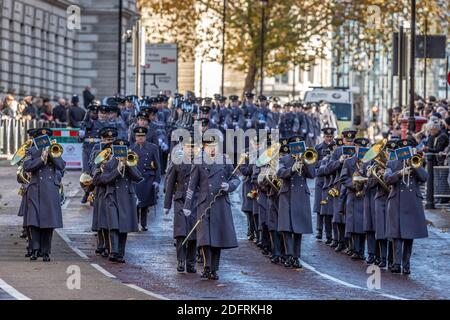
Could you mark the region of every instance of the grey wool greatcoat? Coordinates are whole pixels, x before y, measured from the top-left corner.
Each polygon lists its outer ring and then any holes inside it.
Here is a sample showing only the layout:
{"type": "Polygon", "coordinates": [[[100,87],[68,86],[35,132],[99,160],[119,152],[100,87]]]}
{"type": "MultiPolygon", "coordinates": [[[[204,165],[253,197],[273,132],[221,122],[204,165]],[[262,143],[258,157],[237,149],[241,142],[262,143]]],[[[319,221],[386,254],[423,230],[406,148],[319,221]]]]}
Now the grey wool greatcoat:
{"type": "Polygon", "coordinates": [[[247,194],[253,189],[254,185],[253,185],[251,177],[252,177],[252,173],[253,165],[249,164],[242,164],[239,169],[244,178],[243,177],[242,198],[243,200],[241,210],[246,213],[252,213],[253,211],[253,205],[255,200],[247,197],[247,194]]]}
{"type": "MultiPolygon", "coordinates": [[[[363,228],[365,232],[374,232],[376,227],[375,199],[375,197],[377,192],[377,188],[378,182],[370,175],[368,182],[365,187],[364,200],[363,228]]],[[[362,173],[364,177],[367,175],[367,168],[370,164],[366,164],[362,166],[362,173]]]]}
{"type": "Polygon", "coordinates": [[[159,153],[159,148],[155,144],[148,142],[143,142],[145,143],[141,146],[136,143],[132,145],[130,149],[136,153],[139,158],[137,167],[141,174],[143,179],[136,186],[136,193],[138,200],[138,207],[149,207],[154,206],[157,202],[157,190],[153,187],[153,182],[157,182],[159,184],[161,180],[161,167],[159,153]]]}
{"type": "Polygon", "coordinates": [[[275,188],[271,187],[270,186],[267,198],[267,205],[268,209],[267,216],[267,222],[268,230],[271,231],[277,231],[278,229],[278,207],[279,201],[278,192],[275,188]]]}
{"type": "Polygon", "coordinates": [[[386,234],[386,228],[387,214],[386,210],[387,206],[387,199],[389,192],[379,185],[377,185],[377,191],[375,197],[375,238],[378,240],[382,240],[387,239],[386,234]]]}
{"type": "Polygon", "coordinates": [[[388,196],[387,211],[386,233],[387,239],[407,239],[426,238],[428,234],[423,205],[422,203],[423,197],[419,187],[420,184],[426,182],[428,174],[423,167],[411,170],[409,187],[403,182],[402,175],[397,172],[403,168],[403,161],[394,160],[387,162],[387,167],[385,171],[384,179],[387,184],[393,186],[388,196]]]}
{"type": "Polygon", "coordinates": [[[282,179],[283,184],[279,194],[278,221],[278,232],[289,232],[299,234],[308,234],[312,233],[311,207],[310,200],[310,191],[307,185],[307,178],[314,179],[314,165],[303,166],[301,175],[291,170],[295,162],[294,158],[290,155],[286,155],[280,159],[277,176],[282,179]]]}
{"type": "Polygon", "coordinates": [[[64,171],[65,163],[61,157],[55,159],[49,155],[46,165],[41,158],[42,151],[34,147],[27,150],[28,157],[24,162],[23,167],[25,171],[31,173],[31,180],[24,195],[26,199],[26,207],[24,211],[24,215],[26,220],[25,225],[41,228],[62,228],[63,226],[60,196],[60,171],[64,171]]]}
{"type": "Polygon", "coordinates": [[[137,214],[135,186],[134,182],[140,181],[141,175],[137,167],[126,167],[125,174],[123,178],[117,169],[119,163],[117,159],[112,159],[105,164],[104,172],[100,174],[99,182],[106,185],[106,192],[104,197],[106,213],[106,217],[109,230],[119,230],[120,233],[137,232],[138,230],[137,214]]]}
{"type": "Polygon", "coordinates": [[[199,224],[197,228],[197,246],[208,246],[225,249],[238,247],[238,244],[233,219],[229,194],[235,190],[239,186],[240,180],[236,175],[232,175],[233,167],[231,164],[206,163],[203,159],[203,164],[193,164],[190,176],[189,188],[187,192],[184,209],[192,210],[194,203],[193,195],[197,191],[197,215],[199,219],[220,189],[223,182],[229,183],[229,190],[226,192],[222,192],[210,209],[199,224]]]}
{"type": "MultiPolygon", "coordinates": [[[[196,203],[194,197],[192,214],[190,216],[186,217],[183,212],[183,208],[189,184],[191,170],[192,164],[173,164],[169,166],[165,181],[164,209],[171,209],[173,200],[174,211],[173,232],[173,237],[186,237],[189,232],[195,224],[197,217],[196,203]]],[[[196,232],[193,232],[189,239],[190,240],[196,240],[196,232]]]]}
{"type": "MultiPolygon", "coordinates": [[[[326,215],[333,216],[334,203],[335,199],[328,195],[328,190],[333,186],[334,180],[334,175],[330,174],[325,174],[328,163],[331,158],[329,157],[325,157],[320,161],[320,165],[316,169],[316,180],[318,177],[322,177],[323,181],[321,189],[319,194],[314,196],[319,196],[320,215],[326,215]],[[320,201],[327,199],[327,204],[320,205],[320,201]]],[[[317,183],[316,186],[317,188],[317,183]]]]}
{"type": "Polygon", "coordinates": [[[347,189],[347,196],[345,204],[345,220],[346,226],[345,230],[346,234],[353,233],[360,234],[364,233],[363,219],[364,221],[364,197],[357,197],[355,192],[356,192],[352,182],[352,178],[354,173],[357,169],[357,165],[360,160],[355,156],[354,156],[345,160],[341,172],[341,177],[343,186],[347,189]]]}
{"type": "MultiPolygon", "coordinates": [[[[316,175],[315,183],[314,198],[313,212],[318,213],[322,212],[321,211],[321,207],[320,203],[322,199],[322,195],[325,177],[324,175],[316,175]]],[[[323,142],[315,146],[315,150],[317,151],[319,157],[315,167],[316,171],[316,174],[320,166],[323,158],[323,152],[327,147],[328,149],[328,145],[323,142]]]]}
{"type": "Polygon", "coordinates": [[[108,229],[107,213],[108,211],[108,203],[105,199],[106,191],[106,184],[100,182],[100,177],[102,173],[98,165],[93,171],[93,184],[95,187],[94,191],[93,212],[92,227],[92,231],[97,231],[101,229],[108,229]]]}
{"type": "MultiPolygon", "coordinates": [[[[261,184],[257,184],[258,194],[257,200],[258,210],[259,219],[258,222],[259,226],[258,227],[259,230],[263,230],[263,224],[267,225],[268,223],[268,213],[269,209],[268,204],[268,193],[269,189],[265,182],[261,184]]],[[[259,174],[263,168],[257,168],[259,169],[255,171],[259,174]]]]}
{"type": "MultiPolygon", "coordinates": [[[[253,202],[253,207],[252,209],[253,215],[257,215],[259,216],[259,206],[258,199],[260,194],[260,190],[258,190],[257,185],[257,178],[260,171],[260,168],[256,167],[256,166],[254,163],[252,166],[252,174],[251,178],[252,184],[257,191],[257,197],[253,202]]],[[[261,222],[260,223],[261,218],[262,217],[258,217],[258,226],[255,226],[259,229],[257,230],[263,230],[260,228],[261,222]]]]}
{"type": "Polygon", "coordinates": [[[338,147],[332,154],[330,159],[323,169],[323,173],[326,175],[333,175],[335,180],[330,180],[330,184],[329,189],[333,186],[337,188],[340,192],[340,196],[332,201],[333,205],[333,216],[332,223],[340,223],[345,224],[345,216],[342,214],[341,205],[344,198],[343,188],[342,184],[341,175],[342,163],[338,160],[343,153],[343,147],[338,147]]]}

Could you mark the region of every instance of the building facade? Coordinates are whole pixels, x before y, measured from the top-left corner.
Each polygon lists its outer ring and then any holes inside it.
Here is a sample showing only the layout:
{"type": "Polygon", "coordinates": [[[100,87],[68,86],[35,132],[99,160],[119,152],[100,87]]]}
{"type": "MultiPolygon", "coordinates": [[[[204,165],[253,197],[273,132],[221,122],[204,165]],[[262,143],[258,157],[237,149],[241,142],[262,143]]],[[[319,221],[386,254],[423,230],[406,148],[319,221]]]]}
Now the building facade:
{"type": "MultiPolygon", "coordinates": [[[[119,1],[103,0],[0,0],[0,94],[11,93],[20,97],[28,95],[47,97],[51,99],[66,98],[74,94],[80,95],[86,86],[90,86],[94,94],[100,98],[118,93],[119,25],[119,1]],[[73,24],[74,12],[68,8],[74,5],[79,8],[79,27],[73,24]]],[[[134,22],[136,11],[136,4],[134,0],[122,0],[122,29],[119,33],[124,33],[134,22]]],[[[122,62],[121,74],[123,89],[125,64],[122,62]]],[[[122,45],[122,61],[124,61],[126,45],[122,45]]]]}

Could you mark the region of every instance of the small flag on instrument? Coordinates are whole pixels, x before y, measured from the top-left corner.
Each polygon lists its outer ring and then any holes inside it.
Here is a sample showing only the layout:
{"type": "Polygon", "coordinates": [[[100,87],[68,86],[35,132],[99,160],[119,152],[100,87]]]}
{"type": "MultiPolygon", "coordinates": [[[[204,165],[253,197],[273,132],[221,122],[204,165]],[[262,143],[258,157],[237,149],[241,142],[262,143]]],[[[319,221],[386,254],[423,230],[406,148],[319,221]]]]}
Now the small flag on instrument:
{"type": "Polygon", "coordinates": [[[358,159],[362,159],[367,152],[370,148],[364,147],[358,147],[358,151],[357,155],[358,159]]]}
{"type": "Polygon", "coordinates": [[[34,143],[37,149],[43,149],[50,146],[51,145],[51,141],[48,135],[44,135],[34,138],[34,143]]]}
{"type": "Polygon", "coordinates": [[[397,160],[406,160],[411,158],[412,156],[411,147],[407,146],[409,147],[405,147],[401,148],[395,150],[397,158],[397,160]]]}
{"type": "Polygon", "coordinates": [[[123,158],[127,157],[128,151],[128,150],[127,146],[113,145],[112,147],[113,157],[116,158],[123,158]]]}
{"type": "Polygon", "coordinates": [[[293,142],[289,143],[290,154],[293,155],[297,155],[302,154],[305,152],[306,148],[305,142],[303,141],[299,141],[297,142],[293,142]]]}
{"type": "Polygon", "coordinates": [[[354,156],[356,152],[356,150],[354,146],[343,146],[343,154],[346,155],[350,156],[354,156]]]}

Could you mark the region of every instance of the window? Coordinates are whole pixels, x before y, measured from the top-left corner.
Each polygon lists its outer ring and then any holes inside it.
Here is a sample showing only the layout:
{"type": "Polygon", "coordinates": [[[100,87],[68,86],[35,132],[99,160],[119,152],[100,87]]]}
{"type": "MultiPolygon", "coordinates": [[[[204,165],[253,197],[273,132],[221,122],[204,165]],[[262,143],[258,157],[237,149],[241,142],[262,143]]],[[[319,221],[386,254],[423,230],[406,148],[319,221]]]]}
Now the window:
{"type": "Polygon", "coordinates": [[[330,103],[331,107],[331,109],[335,114],[336,116],[338,121],[350,121],[352,116],[352,106],[351,104],[343,103],[330,103]]]}

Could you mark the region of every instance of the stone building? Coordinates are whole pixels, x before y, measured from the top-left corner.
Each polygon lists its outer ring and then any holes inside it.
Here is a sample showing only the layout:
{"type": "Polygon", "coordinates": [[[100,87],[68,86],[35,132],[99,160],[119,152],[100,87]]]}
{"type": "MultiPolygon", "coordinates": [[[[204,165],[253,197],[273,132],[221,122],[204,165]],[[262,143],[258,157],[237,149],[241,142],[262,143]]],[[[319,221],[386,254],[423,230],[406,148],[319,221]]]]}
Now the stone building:
{"type": "MultiPolygon", "coordinates": [[[[118,93],[118,82],[119,4],[120,0],[0,0],[0,94],[12,93],[18,96],[30,95],[47,97],[54,99],[61,97],[69,97],[74,94],[80,95],[86,86],[91,86],[94,94],[99,98],[118,93]],[[67,9],[74,4],[80,8],[80,27],[70,31],[70,18],[73,13],[67,9]]],[[[136,0],[122,0],[123,5],[121,34],[132,26],[136,14],[136,0]]],[[[124,84],[125,45],[122,45],[122,89],[124,84]]]]}

